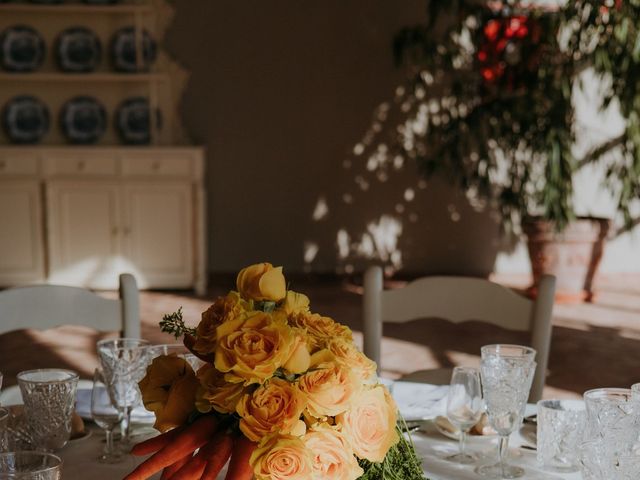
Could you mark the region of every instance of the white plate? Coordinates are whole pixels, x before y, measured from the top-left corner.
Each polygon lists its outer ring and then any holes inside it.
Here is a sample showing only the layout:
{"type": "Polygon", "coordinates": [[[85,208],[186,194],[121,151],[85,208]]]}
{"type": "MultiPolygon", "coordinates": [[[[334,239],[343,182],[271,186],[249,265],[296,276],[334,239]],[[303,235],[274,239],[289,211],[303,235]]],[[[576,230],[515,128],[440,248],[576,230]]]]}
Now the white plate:
{"type": "MultiPolygon", "coordinates": [[[[86,420],[91,420],[91,401],[92,381],[80,379],[78,383],[76,398],[76,411],[80,417],[86,420]]],[[[5,405],[16,405],[23,404],[21,393],[18,386],[14,386],[4,389],[0,395],[0,404],[5,405]]],[[[147,411],[144,407],[140,406],[133,409],[131,418],[133,423],[150,425],[154,423],[155,419],[155,415],[151,412],[147,411]]]]}
{"type": "Polygon", "coordinates": [[[441,386],[413,382],[395,381],[392,387],[392,394],[398,407],[400,414],[404,417],[405,421],[415,421],[433,419],[438,416],[446,414],[446,401],[449,385],[441,386]]]}

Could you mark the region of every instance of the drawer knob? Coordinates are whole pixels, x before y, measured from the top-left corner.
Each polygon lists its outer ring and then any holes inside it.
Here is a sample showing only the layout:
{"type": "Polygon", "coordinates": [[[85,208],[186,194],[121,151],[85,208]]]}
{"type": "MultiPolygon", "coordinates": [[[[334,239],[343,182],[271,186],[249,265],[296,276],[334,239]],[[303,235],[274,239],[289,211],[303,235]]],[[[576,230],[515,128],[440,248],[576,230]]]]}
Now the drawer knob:
{"type": "Polygon", "coordinates": [[[2,160],[0,160],[0,170],[4,170],[6,167],[6,162],[2,160]]]}
{"type": "Polygon", "coordinates": [[[83,160],[82,160],[77,163],[77,167],[78,171],[84,171],[86,167],[86,162],[83,160]]]}
{"type": "Polygon", "coordinates": [[[161,162],[157,161],[154,161],[152,164],[152,170],[157,172],[158,171],[159,171],[161,166],[161,162]]]}

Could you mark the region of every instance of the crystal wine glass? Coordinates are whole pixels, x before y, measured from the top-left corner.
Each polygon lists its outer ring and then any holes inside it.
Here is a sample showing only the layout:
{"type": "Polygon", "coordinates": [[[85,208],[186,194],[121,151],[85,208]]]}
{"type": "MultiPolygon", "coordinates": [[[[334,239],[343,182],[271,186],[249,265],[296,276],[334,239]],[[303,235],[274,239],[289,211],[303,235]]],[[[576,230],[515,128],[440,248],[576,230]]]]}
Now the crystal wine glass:
{"type": "Polygon", "coordinates": [[[534,349],[520,345],[485,345],[481,350],[481,376],[489,422],[500,436],[499,449],[499,463],[481,466],[474,471],[484,478],[499,479],[510,479],[522,477],[526,472],[521,468],[507,463],[508,442],[510,434],[521,426],[522,421],[536,366],[534,359],[536,354],[534,349]]]}
{"type": "Polygon", "coordinates": [[[109,388],[114,403],[123,412],[121,444],[126,448],[130,443],[131,411],[140,403],[141,397],[138,382],[144,377],[149,355],[148,348],[149,342],[141,339],[121,338],[120,339],[99,341],[97,345],[98,352],[104,374],[104,378],[109,388]]]}
{"type": "Polygon", "coordinates": [[[104,378],[104,374],[100,369],[96,369],[94,373],[91,400],[91,413],[93,421],[101,428],[104,429],[106,434],[104,452],[98,459],[102,463],[116,463],[121,460],[121,456],[118,451],[114,448],[113,435],[113,430],[122,422],[123,412],[114,403],[111,396],[108,385],[104,378]]]}
{"type": "Polygon", "coordinates": [[[455,367],[452,376],[447,398],[447,416],[451,423],[460,429],[459,442],[459,453],[446,457],[447,460],[462,464],[469,464],[475,462],[475,457],[469,454],[465,453],[465,446],[466,436],[470,428],[478,422],[482,414],[484,405],[483,403],[480,376],[480,371],[476,368],[464,367],[455,367]]]}

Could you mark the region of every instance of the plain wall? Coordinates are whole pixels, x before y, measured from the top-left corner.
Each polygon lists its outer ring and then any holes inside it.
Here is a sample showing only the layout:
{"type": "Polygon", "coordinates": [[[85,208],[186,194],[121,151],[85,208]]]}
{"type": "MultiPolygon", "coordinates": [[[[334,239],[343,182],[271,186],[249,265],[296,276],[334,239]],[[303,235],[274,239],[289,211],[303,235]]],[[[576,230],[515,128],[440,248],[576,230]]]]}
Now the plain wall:
{"type": "Polygon", "coordinates": [[[194,143],[206,145],[210,271],[229,272],[256,261],[268,261],[286,266],[287,271],[339,272],[355,270],[380,257],[408,272],[486,274],[492,271],[499,257],[498,270],[528,272],[528,261],[519,248],[502,239],[494,216],[442,181],[421,182],[416,168],[411,162],[389,167],[385,176],[367,168],[370,154],[357,156],[353,150],[371,126],[374,113],[386,101],[392,108],[395,89],[404,82],[403,72],[393,65],[391,44],[394,33],[402,27],[423,21],[425,4],[419,0],[252,0],[181,0],[176,3],[176,15],[165,40],[167,50],[192,73],[182,104],[183,121],[194,143]]]}

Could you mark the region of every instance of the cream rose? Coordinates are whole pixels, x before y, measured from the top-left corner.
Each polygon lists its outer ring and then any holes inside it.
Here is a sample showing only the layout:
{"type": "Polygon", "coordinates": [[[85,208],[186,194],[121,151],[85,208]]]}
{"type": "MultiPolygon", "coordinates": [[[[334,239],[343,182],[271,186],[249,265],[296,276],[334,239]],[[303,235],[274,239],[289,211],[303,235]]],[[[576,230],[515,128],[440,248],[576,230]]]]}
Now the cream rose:
{"type": "Polygon", "coordinates": [[[360,477],[364,473],[353,453],[352,448],[342,433],[328,426],[323,426],[307,432],[303,440],[308,449],[312,452],[313,458],[313,480],[355,480],[360,477]]]}
{"type": "Polygon", "coordinates": [[[223,373],[218,371],[212,364],[206,364],[198,370],[197,375],[200,384],[197,391],[195,400],[198,411],[205,413],[209,412],[212,408],[218,412],[223,413],[232,413],[236,411],[236,406],[246,389],[242,383],[230,383],[225,381],[223,373]]]}
{"type": "Polygon", "coordinates": [[[252,453],[250,461],[256,480],[313,480],[313,463],[311,453],[300,438],[284,435],[274,435],[262,444],[252,453]]]}
{"type": "Polygon", "coordinates": [[[261,263],[249,266],[240,271],[236,279],[237,288],[243,298],[259,301],[271,301],[276,302],[285,298],[286,292],[286,282],[282,272],[282,267],[278,267],[274,268],[272,264],[268,263],[261,263]]]}
{"type": "Polygon", "coordinates": [[[351,368],[360,379],[367,381],[374,377],[376,373],[376,363],[371,360],[358,350],[353,341],[338,337],[332,339],[327,342],[327,349],[333,353],[338,361],[351,368]]]}
{"type": "Polygon", "coordinates": [[[309,306],[310,302],[308,297],[303,294],[289,290],[286,292],[286,296],[279,309],[283,311],[287,315],[297,314],[302,313],[309,313],[309,306]]]}
{"type": "Polygon", "coordinates": [[[254,392],[245,394],[238,403],[236,409],[241,418],[239,427],[246,437],[255,442],[273,433],[291,434],[296,429],[300,430],[298,423],[306,402],[305,396],[296,385],[279,378],[273,378],[263,385],[257,388],[254,392]]]}
{"type": "Polygon", "coordinates": [[[226,373],[225,380],[234,383],[243,383],[247,385],[254,383],[263,383],[274,374],[276,370],[284,365],[291,358],[291,348],[296,345],[295,338],[295,333],[291,327],[275,321],[269,314],[261,312],[254,312],[247,318],[228,321],[220,325],[216,332],[217,340],[215,352],[215,367],[220,371],[226,373]]]}
{"type": "Polygon", "coordinates": [[[350,409],[336,417],[336,422],[341,428],[347,437],[356,455],[360,458],[375,462],[382,462],[391,446],[399,440],[396,430],[397,408],[387,389],[380,385],[362,390],[356,395],[350,409]]]}
{"type": "Polygon", "coordinates": [[[307,397],[307,411],[312,417],[319,418],[338,415],[349,408],[352,398],[361,389],[361,383],[351,370],[343,364],[337,361],[334,355],[329,350],[322,350],[312,355],[309,371],[297,379],[299,387],[307,397]]]}

